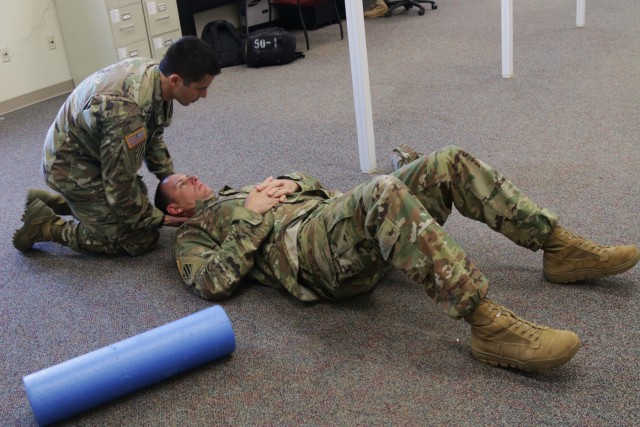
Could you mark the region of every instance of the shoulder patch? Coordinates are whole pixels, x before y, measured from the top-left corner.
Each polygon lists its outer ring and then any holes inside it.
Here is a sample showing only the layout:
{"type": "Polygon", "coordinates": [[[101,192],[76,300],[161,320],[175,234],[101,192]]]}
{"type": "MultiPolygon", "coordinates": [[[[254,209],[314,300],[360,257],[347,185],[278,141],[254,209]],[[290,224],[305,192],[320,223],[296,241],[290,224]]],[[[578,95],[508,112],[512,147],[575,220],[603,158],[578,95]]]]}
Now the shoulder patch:
{"type": "Polygon", "coordinates": [[[143,145],[142,147],[135,152],[135,158],[137,163],[141,163],[142,161],[142,159],[145,153],[145,149],[143,145]]]}
{"type": "Polygon", "coordinates": [[[185,257],[181,256],[176,259],[177,267],[180,275],[183,280],[187,285],[191,285],[194,283],[195,277],[194,277],[198,270],[205,262],[203,259],[197,256],[187,256],[185,257]]]}
{"type": "Polygon", "coordinates": [[[124,138],[130,150],[134,148],[140,144],[146,141],[147,137],[146,128],[142,127],[124,138]]]}
{"type": "Polygon", "coordinates": [[[192,268],[192,264],[188,263],[190,264],[183,264],[181,270],[181,275],[183,279],[189,279],[191,276],[192,268]]]}
{"type": "Polygon", "coordinates": [[[192,264],[190,263],[184,263],[179,259],[176,260],[178,268],[178,269],[182,278],[186,280],[190,278],[192,270],[192,264]]]}

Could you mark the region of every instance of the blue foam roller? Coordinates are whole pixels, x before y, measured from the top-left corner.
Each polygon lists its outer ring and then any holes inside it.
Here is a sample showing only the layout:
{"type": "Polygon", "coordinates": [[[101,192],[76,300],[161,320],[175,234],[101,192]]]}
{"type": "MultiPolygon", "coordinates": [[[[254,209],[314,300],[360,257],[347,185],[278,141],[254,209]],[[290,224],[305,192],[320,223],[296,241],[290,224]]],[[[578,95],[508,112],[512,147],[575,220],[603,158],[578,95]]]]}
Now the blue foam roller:
{"type": "Polygon", "coordinates": [[[47,425],[71,416],[221,357],[231,354],[235,349],[235,338],[230,321],[222,307],[215,306],[164,325],[24,377],[23,382],[38,425],[47,425]]]}

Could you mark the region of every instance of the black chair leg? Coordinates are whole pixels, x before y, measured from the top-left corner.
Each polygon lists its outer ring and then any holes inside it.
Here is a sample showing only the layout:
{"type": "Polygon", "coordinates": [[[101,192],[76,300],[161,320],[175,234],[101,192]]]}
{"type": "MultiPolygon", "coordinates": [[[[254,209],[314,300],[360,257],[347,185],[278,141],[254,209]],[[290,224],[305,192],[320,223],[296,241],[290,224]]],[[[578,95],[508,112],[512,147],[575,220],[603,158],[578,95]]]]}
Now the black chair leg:
{"type": "Polygon", "coordinates": [[[341,21],[342,21],[341,18],[337,4],[335,0],[332,1],[338,22],[340,29],[341,36],[341,40],[343,40],[343,29],[341,21]]]}
{"type": "Polygon", "coordinates": [[[300,20],[303,30],[305,38],[307,50],[309,50],[309,40],[308,36],[305,22],[303,16],[301,7],[299,1],[297,7],[300,20]]]}
{"type": "MultiPolygon", "coordinates": [[[[302,27],[305,39],[307,51],[310,49],[309,39],[307,30],[306,25],[302,11],[302,8],[298,0],[297,8],[299,17],[302,27]]],[[[342,21],[336,1],[332,0],[332,1],[337,19],[337,22],[340,28],[341,40],[344,39],[344,33],[342,23],[342,21]]],[[[270,0],[269,0],[268,4],[269,10],[269,25],[271,25],[272,19],[272,5],[270,0]]]]}

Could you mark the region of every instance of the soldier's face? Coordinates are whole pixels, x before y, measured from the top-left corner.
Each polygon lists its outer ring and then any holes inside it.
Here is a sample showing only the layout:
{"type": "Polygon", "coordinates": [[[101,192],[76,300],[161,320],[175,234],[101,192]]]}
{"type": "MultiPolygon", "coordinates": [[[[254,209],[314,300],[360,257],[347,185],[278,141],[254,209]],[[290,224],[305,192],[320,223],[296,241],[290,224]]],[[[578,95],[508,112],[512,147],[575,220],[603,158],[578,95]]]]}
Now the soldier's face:
{"type": "Polygon", "coordinates": [[[170,202],[167,208],[168,212],[172,215],[181,216],[192,216],[195,206],[195,201],[207,199],[214,194],[213,190],[201,181],[194,175],[189,176],[182,174],[173,174],[164,179],[160,189],[170,202]]]}
{"type": "Polygon", "coordinates": [[[184,85],[184,80],[175,74],[174,76],[178,78],[174,80],[175,84],[173,94],[173,98],[179,102],[182,106],[187,106],[201,98],[206,98],[209,86],[210,86],[213,80],[214,76],[210,75],[205,75],[199,82],[192,82],[188,85],[184,85]]]}

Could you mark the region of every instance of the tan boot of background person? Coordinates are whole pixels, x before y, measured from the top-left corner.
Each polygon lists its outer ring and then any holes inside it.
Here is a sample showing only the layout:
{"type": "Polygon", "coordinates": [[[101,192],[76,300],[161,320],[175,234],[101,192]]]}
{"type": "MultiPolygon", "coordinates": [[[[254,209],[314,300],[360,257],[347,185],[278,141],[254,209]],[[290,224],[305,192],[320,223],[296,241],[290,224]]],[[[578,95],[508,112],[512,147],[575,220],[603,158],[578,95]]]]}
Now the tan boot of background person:
{"type": "Polygon", "coordinates": [[[542,247],[544,251],[543,260],[543,275],[549,281],[555,283],[569,283],[585,279],[603,277],[624,272],[637,264],[640,259],[640,250],[635,245],[608,247],[599,245],[574,234],[557,225],[556,226],[542,247]]]}
{"type": "Polygon", "coordinates": [[[71,209],[65,200],[61,195],[43,190],[39,189],[28,189],[27,200],[25,206],[30,205],[34,200],[38,199],[42,201],[53,210],[54,213],[58,215],[72,215],[71,209]]]}
{"type": "Polygon", "coordinates": [[[519,317],[509,310],[488,299],[483,299],[470,315],[465,316],[465,320],[471,324],[471,352],[473,357],[483,363],[493,366],[516,368],[527,372],[543,372],[564,364],[572,358],[581,346],[577,335],[573,332],[553,329],[531,323],[519,317]]]}
{"type": "Polygon", "coordinates": [[[24,225],[14,233],[13,239],[13,243],[16,248],[22,252],[26,252],[32,249],[33,243],[44,241],[52,241],[63,244],[67,244],[62,239],[62,228],[67,222],[56,215],[43,201],[36,199],[27,206],[22,218],[24,225]]]}
{"type": "Polygon", "coordinates": [[[384,1],[385,0],[376,0],[374,7],[364,13],[364,17],[367,18],[375,18],[384,16],[388,11],[388,7],[384,1]]]}

